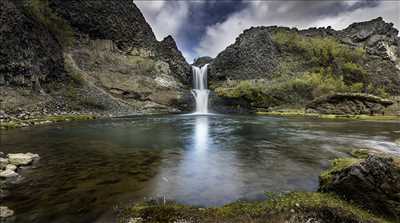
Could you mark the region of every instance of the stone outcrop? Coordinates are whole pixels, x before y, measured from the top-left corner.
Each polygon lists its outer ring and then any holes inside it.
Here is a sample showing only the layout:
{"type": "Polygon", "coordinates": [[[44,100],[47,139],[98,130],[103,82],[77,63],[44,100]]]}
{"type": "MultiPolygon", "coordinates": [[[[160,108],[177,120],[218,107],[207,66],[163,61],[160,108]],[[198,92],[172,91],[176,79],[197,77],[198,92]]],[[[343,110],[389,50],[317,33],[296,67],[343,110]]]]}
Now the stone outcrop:
{"type": "Polygon", "coordinates": [[[38,90],[41,83],[64,77],[63,58],[63,54],[61,46],[54,37],[44,25],[37,22],[34,18],[30,17],[19,7],[12,1],[6,0],[0,2],[0,33],[0,87],[5,86],[27,86],[38,90]]]}
{"type": "Polygon", "coordinates": [[[393,104],[393,102],[376,96],[365,94],[350,94],[339,93],[330,95],[316,99],[306,106],[307,112],[314,113],[326,114],[347,115],[345,114],[354,115],[359,115],[366,114],[364,115],[382,114],[385,108],[393,104]]]}
{"type": "Polygon", "coordinates": [[[210,67],[210,79],[222,80],[231,79],[236,79],[236,80],[264,78],[270,76],[278,64],[277,59],[277,50],[272,40],[271,34],[268,27],[259,27],[257,28],[251,28],[245,31],[236,39],[235,43],[229,46],[214,59],[210,67]]]}
{"type": "Polygon", "coordinates": [[[324,192],[332,192],[338,194],[343,198],[355,202],[374,213],[390,217],[399,221],[400,217],[400,164],[398,159],[389,158],[374,156],[369,156],[366,160],[356,163],[345,168],[336,170],[331,173],[331,180],[320,184],[320,190],[324,192]]]}
{"type": "Polygon", "coordinates": [[[47,114],[68,112],[111,114],[131,114],[135,112],[164,112],[179,111],[179,101],[186,90],[190,74],[190,66],[185,60],[172,37],[168,36],[162,41],[157,41],[151,28],[136,5],[131,0],[97,1],[77,0],[69,1],[55,0],[37,1],[23,0],[19,1],[5,0],[1,3],[0,28],[2,33],[0,51],[0,68],[1,106],[6,114],[18,114],[24,112],[47,114]]]}

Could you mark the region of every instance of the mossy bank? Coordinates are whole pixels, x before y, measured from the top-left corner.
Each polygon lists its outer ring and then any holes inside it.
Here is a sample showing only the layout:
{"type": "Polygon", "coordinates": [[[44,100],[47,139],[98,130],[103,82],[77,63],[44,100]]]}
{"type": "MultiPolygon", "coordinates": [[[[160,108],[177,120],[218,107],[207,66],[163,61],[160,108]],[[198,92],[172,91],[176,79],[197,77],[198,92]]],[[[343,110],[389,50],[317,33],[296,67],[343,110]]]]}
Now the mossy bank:
{"type": "Polygon", "coordinates": [[[293,223],[312,222],[351,223],[355,222],[364,223],[371,223],[398,222],[400,216],[396,209],[400,203],[394,196],[400,189],[396,183],[400,183],[400,159],[387,157],[387,155],[376,153],[371,153],[367,150],[355,150],[349,158],[334,159],[330,168],[321,173],[320,180],[320,192],[293,192],[285,194],[266,193],[268,200],[256,202],[237,202],[220,207],[212,208],[202,208],[183,205],[161,199],[142,202],[118,210],[119,216],[119,222],[141,223],[154,222],[261,222],[269,222],[278,223],[289,222],[293,223]],[[382,192],[379,186],[372,188],[367,185],[352,185],[357,177],[348,173],[357,168],[362,168],[364,172],[359,177],[368,178],[375,185],[386,185],[387,189],[382,192]],[[353,189],[358,188],[357,192],[353,196],[346,191],[346,187],[339,186],[342,182],[349,187],[349,192],[353,194],[353,189]],[[362,197],[372,197],[367,205],[362,197]],[[381,176],[368,175],[369,171],[381,174],[381,176]],[[376,205],[382,205],[385,207],[376,209],[376,205]],[[341,179],[350,179],[348,182],[341,179]]]}

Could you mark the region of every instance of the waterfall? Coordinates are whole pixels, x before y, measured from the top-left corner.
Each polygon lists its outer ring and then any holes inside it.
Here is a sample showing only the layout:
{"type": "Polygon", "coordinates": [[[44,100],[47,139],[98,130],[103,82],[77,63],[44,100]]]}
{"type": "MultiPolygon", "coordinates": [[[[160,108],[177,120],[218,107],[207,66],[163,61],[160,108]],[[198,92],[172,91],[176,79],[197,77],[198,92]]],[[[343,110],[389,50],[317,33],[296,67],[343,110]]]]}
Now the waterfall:
{"type": "Polygon", "coordinates": [[[207,70],[208,64],[207,64],[200,68],[195,66],[192,67],[193,73],[193,88],[192,93],[195,99],[196,103],[196,109],[195,114],[207,114],[208,112],[208,101],[209,91],[207,88],[207,70]]]}

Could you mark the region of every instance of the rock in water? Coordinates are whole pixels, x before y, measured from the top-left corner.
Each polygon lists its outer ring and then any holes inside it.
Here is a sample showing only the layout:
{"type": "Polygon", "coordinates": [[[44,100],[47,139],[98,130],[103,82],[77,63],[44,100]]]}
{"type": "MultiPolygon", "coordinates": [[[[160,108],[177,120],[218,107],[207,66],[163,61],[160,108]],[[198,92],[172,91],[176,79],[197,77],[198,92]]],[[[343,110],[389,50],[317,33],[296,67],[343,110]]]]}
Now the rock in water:
{"type": "Polygon", "coordinates": [[[8,158],[10,163],[17,166],[26,165],[28,165],[32,163],[34,159],[38,159],[39,157],[39,155],[37,154],[28,153],[24,154],[22,153],[19,153],[15,154],[8,154],[8,158]]]}
{"type": "Polygon", "coordinates": [[[10,169],[6,169],[6,170],[0,172],[0,178],[10,178],[17,177],[18,175],[15,171],[10,169]]]}
{"type": "Polygon", "coordinates": [[[0,206],[0,219],[2,218],[6,218],[10,217],[14,215],[14,211],[5,206],[0,206]]]}
{"type": "Polygon", "coordinates": [[[7,168],[6,167],[9,163],[8,159],[2,158],[0,158],[0,170],[3,169],[7,168]]]}
{"type": "Polygon", "coordinates": [[[332,181],[321,183],[320,190],[326,192],[333,192],[344,198],[344,199],[353,201],[375,213],[390,217],[395,219],[400,220],[400,165],[399,160],[395,160],[391,158],[380,157],[376,156],[369,156],[366,160],[362,162],[332,173],[332,181]]]}
{"type": "Polygon", "coordinates": [[[17,167],[17,166],[12,164],[8,164],[6,167],[6,170],[16,171],[17,167]]]}

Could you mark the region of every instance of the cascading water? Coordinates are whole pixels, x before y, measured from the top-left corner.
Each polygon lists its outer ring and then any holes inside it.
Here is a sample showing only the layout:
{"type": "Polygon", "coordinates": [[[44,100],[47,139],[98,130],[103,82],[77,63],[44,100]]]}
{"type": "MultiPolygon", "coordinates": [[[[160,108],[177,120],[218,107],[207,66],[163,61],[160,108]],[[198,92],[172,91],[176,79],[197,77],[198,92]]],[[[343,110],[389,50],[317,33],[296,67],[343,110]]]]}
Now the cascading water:
{"type": "Polygon", "coordinates": [[[200,68],[195,66],[192,67],[193,73],[193,88],[192,93],[195,99],[196,103],[196,109],[195,114],[207,114],[208,112],[208,101],[209,91],[207,88],[207,70],[208,64],[207,64],[200,68]]]}

